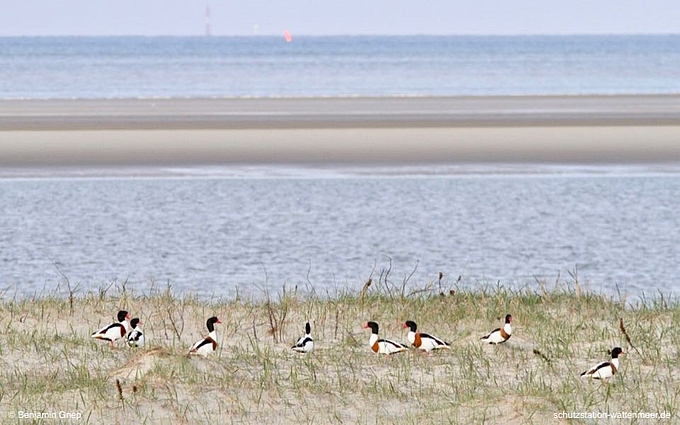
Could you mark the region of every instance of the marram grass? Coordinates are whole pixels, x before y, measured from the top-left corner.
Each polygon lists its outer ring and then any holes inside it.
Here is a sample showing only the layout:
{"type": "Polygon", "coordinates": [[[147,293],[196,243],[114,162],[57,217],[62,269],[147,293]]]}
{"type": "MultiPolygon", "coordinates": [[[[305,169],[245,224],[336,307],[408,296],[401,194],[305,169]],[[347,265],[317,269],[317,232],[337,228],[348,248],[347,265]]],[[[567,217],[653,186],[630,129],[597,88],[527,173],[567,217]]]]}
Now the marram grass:
{"type": "MultiPolygon", "coordinates": [[[[658,412],[672,415],[666,423],[678,422],[680,399],[680,305],[661,296],[631,305],[624,300],[583,292],[578,288],[512,291],[501,287],[457,291],[445,294],[423,291],[406,295],[367,287],[358,294],[345,293],[322,297],[285,293],[259,301],[238,299],[210,301],[175,296],[169,291],[137,296],[124,288],[116,294],[99,293],[63,298],[46,296],[22,300],[4,300],[0,306],[0,421],[17,424],[19,414],[74,412],[80,415],[79,423],[403,423],[567,423],[571,420],[554,417],[563,412],[658,412]],[[452,350],[425,356],[412,351],[387,357],[373,354],[368,347],[369,331],[361,327],[368,319],[380,323],[380,337],[406,342],[403,321],[415,320],[420,328],[452,343],[452,350]],[[116,349],[90,338],[91,332],[112,321],[119,308],[142,320],[148,346],[131,350],[119,341],[116,349]],[[621,359],[620,373],[607,382],[587,381],[578,375],[596,362],[608,360],[608,350],[620,345],[628,354],[621,359]],[[206,334],[205,320],[213,315],[219,316],[217,353],[207,359],[185,355],[192,343],[206,334]],[[478,338],[498,326],[507,312],[513,315],[514,334],[505,345],[487,346],[478,338]],[[289,350],[310,321],[316,351],[303,356],[289,350]]],[[[628,419],[611,423],[649,423],[642,419],[628,419]]],[[[69,422],[69,418],[44,419],[45,423],[69,422]]]]}

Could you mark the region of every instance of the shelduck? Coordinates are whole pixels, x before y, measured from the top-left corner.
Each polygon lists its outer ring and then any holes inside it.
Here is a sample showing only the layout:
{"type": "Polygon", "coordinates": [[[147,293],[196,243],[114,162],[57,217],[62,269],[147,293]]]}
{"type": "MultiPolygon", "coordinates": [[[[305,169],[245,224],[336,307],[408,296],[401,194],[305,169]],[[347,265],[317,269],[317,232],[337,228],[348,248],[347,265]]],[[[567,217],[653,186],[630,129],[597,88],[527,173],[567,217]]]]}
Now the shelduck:
{"type": "Polygon", "coordinates": [[[451,349],[450,344],[434,336],[424,333],[417,332],[417,324],[414,322],[409,320],[403,324],[403,328],[409,328],[407,338],[410,343],[418,349],[427,352],[437,349],[451,349]]]}
{"type": "Polygon", "coordinates": [[[311,327],[308,321],[305,326],[305,335],[299,338],[296,344],[292,347],[292,350],[301,353],[308,353],[313,351],[314,347],[314,343],[313,339],[311,335],[311,327]]]}
{"type": "Polygon", "coordinates": [[[129,325],[128,320],[130,317],[127,311],[122,310],[118,312],[117,317],[118,322],[115,322],[93,333],[90,337],[101,340],[109,341],[113,350],[114,347],[114,342],[119,339],[124,338],[128,331],[129,325]]]}
{"type": "Polygon", "coordinates": [[[145,340],[142,330],[141,332],[141,327],[142,323],[139,318],[133,318],[130,323],[131,329],[127,336],[127,342],[128,346],[133,347],[144,347],[145,340]]]}
{"type": "Polygon", "coordinates": [[[407,351],[408,347],[404,344],[387,339],[378,339],[379,326],[376,322],[370,321],[364,324],[363,328],[370,328],[372,332],[369,341],[369,346],[374,353],[390,355],[401,352],[407,351]]]}
{"type": "Polygon", "coordinates": [[[207,337],[198,341],[194,344],[192,346],[189,351],[189,354],[198,354],[202,355],[206,357],[215,351],[217,347],[217,339],[216,332],[214,328],[214,324],[221,324],[221,322],[218,318],[213,316],[207,319],[206,325],[208,329],[209,333],[207,337]]]}
{"type": "Polygon", "coordinates": [[[513,319],[511,315],[507,314],[505,317],[505,323],[502,328],[498,328],[494,330],[485,336],[484,336],[479,339],[484,340],[490,344],[500,344],[506,342],[512,335],[512,328],[511,324],[513,319]]]}
{"type": "Polygon", "coordinates": [[[616,374],[619,368],[619,356],[626,353],[619,347],[614,347],[611,351],[611,361],[606,362],[602,362],[592,367],[579,376],[589,378],[596,379],[603,379],[611,377],[616,374]]]}

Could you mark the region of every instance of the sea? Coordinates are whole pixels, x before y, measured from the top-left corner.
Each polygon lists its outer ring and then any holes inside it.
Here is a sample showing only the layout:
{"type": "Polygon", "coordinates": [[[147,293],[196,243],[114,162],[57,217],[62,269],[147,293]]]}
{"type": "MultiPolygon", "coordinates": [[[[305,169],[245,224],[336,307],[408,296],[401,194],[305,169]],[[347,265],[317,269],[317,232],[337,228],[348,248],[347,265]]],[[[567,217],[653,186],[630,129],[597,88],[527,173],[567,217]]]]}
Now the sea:
{"type": "Polygon", "coordinates": [[[13,99],[240,97],[323,96],[496,95],[674,93],[680,93],[680,35],[547,36],[370,36],[296,37],[290,44],[278,37],[20,37],[0,38],[0,98],[13,99]]]}
{"type": "MultiPolygon", "coordinates": [[[[680,292],[677,274],[680,261],[680,164],[482,164],[314,167],[240,165],[201,167],[0,169],[0,299],[65,294],[68,287],[82,293],[125,287],[143,293],[164,288],[208,298],[258,297],[292,292],[329,295],[360,290],[369,278],[383,291],[440,291],[506,287],[514,290],[575,287],[617,297],[635,298],[676,297],[680,292]]],[[[680,35],[577,35],[573,36],[370,36],[296,37],[288,44],[280,37],[0,37],[0,99],[61,99],[279,97],[676,94],[680,94],[680,35]]]]}

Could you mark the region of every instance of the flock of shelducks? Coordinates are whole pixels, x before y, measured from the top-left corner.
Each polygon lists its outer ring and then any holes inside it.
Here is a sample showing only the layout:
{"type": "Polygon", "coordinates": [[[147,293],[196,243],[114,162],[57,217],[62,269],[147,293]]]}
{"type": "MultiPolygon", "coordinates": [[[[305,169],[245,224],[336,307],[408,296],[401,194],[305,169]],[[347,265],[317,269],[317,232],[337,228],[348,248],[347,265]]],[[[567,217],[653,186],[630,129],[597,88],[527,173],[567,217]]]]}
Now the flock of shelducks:
{"type": "MultiPolygon", "coordinates": [[[[117,321],[93,333],[91,337],[96,339],[108,341],[113,350],[114,344],[118,339],[125,339],[128,346],[133,347],[143,347],[145,343],[145,338],[141,328],[142,323],[138,317],[131,320],[128,311],[120,310],[117,315],[117,321]]],[[[208,336],[194,343],[189,350],[188,354],[197,354],[206,356],[214,352],[217,348],[217,336],[213,325],[222,323],[217,317],[212,317],[207,320],[206,325],[208,329],[208,336]]]]}
{"type": "MultiPolygon", "coordinates": [[[[120,310],[117,315],[117,321],[93,333],[92,338],[108,341],[113,349],[116,341],[124,338],[129,347],[143,347],[145,340],[141,327],[142,323],[139,318],[130,319],[128,311],[120,310]]],[[[450,343],[428,333],[418,332],[418,325],[413,321],[409,320],[403,323],[403,329],[409,329],[406,340],[417,350],[427,353],[440,349],[451,349],[450,343]]],[[[379,324],[373,321],[368,321],[362,326],[366,329],[371,329],[371,334],[369,338],[369,346],[373,353],[391,355],[410,350],[406,344],[388,339],[379,339],[379,324]]],[[[605,379],[615,375],[619,367],[619,356],[626,353],[619,347],[614,347],[611,351],[611,360],[599,363],[584,372],[579,376],[596,379],[605,379]]],[[[222,322],[214,316],[206,320],[208,335],[192,345],[188,352],[189,355],[198,355],[207,356],[215,352],[217,348],[217,338],[214,326],[222,322]]],[[[495,345],[504,343],[512,337],[512,316],[507,313],[503,326],[492,331],[479,339],[489,344],[495,345]]],[[[305,334],[290,348],[297,353],[311,353],[314,349],[314,341],[312,337],[310,322],[305,324],[305,334]]]]}

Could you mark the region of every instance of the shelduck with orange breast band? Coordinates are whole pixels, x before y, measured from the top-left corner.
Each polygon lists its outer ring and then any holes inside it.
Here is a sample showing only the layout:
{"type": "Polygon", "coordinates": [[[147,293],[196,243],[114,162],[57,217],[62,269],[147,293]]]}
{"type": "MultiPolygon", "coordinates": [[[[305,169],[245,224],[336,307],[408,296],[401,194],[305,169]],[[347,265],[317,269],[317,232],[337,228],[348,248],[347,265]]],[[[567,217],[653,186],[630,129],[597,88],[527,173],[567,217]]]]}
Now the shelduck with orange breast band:
{"type": "Polygon", "coordinates": [[[407,351],[408,347],[404,344],[387,339],[379,339],[378,334],[379,330],[379,326],[376,322],[370,321],[364,324],[364,329],[370,328],[372,332],[369,341],[369,346],[374,353],[390,355],[401,352],[407,351]]]}
{"type": "Polygon", "coordinates": [[[424,333],[417,332],[417,324],[414,322],[409,320],[403,324],[403,328],[409,328],[407,338],[410,343],[418,349],[427,352],[438,349],[451,349],[450,344],[434,336],[424,333]]]}
{"type": "Polygon", "coordinates": [[[617,372],[619,368],[619,356],[626,353],[619,347],[614,347],[611,351],[611,361],[607,362],[602,362],[592,367],[579,376],[589,378],[596,379],[605,379],[614,376],[617,372]]]}
{"type": "Polygon", "coordinates": [[[511,315],[507,314],[505,317],[505,323],[502,328],[498,328],[494,330],[485,336],[484,336],[479,339],[484,340],[490,344],[500,344],[506,342],[511,337],[512,333],[512,328],[511,324],[513,319],[511,315]]]}
{"type": "Polygon", "coordinates": [[[205,357],[215,352],[217,348],[217,339],[216,332],[214,328],[214,324],[220,324],[221,322],[218,318],[213,316],[207,320],[206,325],[210,334],[205,338],[196,342],[189,350],[189,354],[197,354],[202,355],[205,357]]]}

